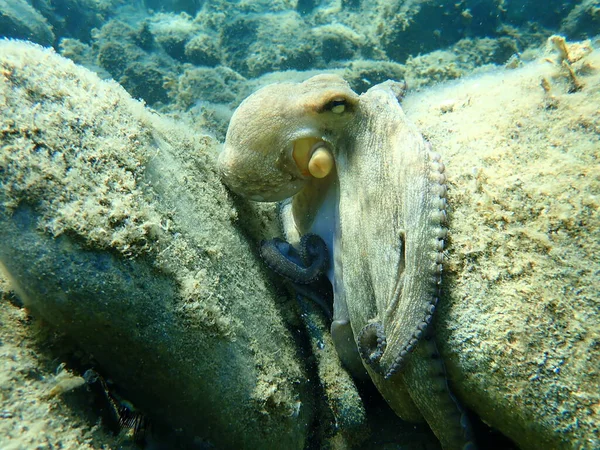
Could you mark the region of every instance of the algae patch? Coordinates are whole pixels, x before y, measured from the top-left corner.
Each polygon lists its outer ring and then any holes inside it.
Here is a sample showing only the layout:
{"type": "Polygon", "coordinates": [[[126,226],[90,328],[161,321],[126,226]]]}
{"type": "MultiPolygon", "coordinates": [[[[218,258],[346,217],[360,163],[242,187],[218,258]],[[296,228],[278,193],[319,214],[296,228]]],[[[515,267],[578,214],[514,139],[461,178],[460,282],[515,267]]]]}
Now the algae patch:
{"type": "Polygon", "coordinates": [[[111,248],[126,256],[138,255],[150,251],[160,232],[160,215],[147,200],[140,185],[144,164],[152,149],[150,134],[141,131],[140,120],[135,120],[121,102],[126,93],[114,84],[110,89],[98,83],[95,75],[89,74],[68,87],[61,78],[65,69],[60,65],[47,65],[47,71],[25,75],[18,59],[12,61],[9,54],[1,61],[3,87],[1,100],[5,118],[1,127],[2,152],[0,156],[0,168],[6,196],[5,207],[13,210],[21,201],[35,205],[42,211],[43,217],[39,225],[56,237],[65,233],[75,235],[97,248],[111,248]]]}
{"type": "MultiPolygon", "coordinates": [[[[145,256],[152,259],[158,270],[175,274],[182,288],[180,309],[183,318],[196,317],[195,322],[224,336],[233,334],[232,320],[223,313],[223,299],[213,299],[206,292],[218,282],[218,276],[194,267],[199,249],[203,259],[219,259],[220,251],[210,235],[219,236],[205,229],[200,242],[192,242],[184,237],[172,218],[176,207],[157,200],[147,169],[159,153],[164,153],[164,145],[177,150],[200,179],[183,176],[176,162],[155,176],[175,176],[167,189],[180,182],[188,191],[224,197],[224,191],[215,185],[216,177],[208,168],[216,143],[207,137],[197,137],[181,129],[159,117],[145,112],[143,105],[130,99],[124,90],[114,83],[100,83],[96,75],[85,71],[68,85],[63,78],[65,71],[76,67],[65,59],[61,64],[47,65],[47,70],[25,72],[20,58],[8,52],[1,62],[3,86],[1,99],[5,117],[0,132],[2,147],[0,166],[5,195],[4,206],[13,211],[21,202],[35,206],[42,216],[38,226],[56,238],[64,234],[82,241],[88,248],[112,250],[128,258],[145,256]],[[194,307],[198,313],[192,316],[185,312],[194,307]]],[[[209,213],[227,223],[235,214],[231,208],[213,208],[209,213]]],[[[23,49],[32,52],[33,47],[23,49]]]]}

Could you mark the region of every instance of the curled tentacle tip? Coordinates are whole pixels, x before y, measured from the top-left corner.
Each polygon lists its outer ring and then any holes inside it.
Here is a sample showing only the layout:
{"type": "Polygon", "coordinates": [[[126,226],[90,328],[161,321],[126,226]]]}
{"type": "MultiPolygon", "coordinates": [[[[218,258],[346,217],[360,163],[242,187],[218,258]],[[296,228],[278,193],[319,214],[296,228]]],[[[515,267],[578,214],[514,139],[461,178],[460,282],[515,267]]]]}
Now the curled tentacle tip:
{"type": "Polygon", "coordinates": [[[322,275],[327,268],[328,261],[327,248],[323,240],[319,236],[312,234],[308,234],[302,237],[300,250],[295,249],[292,245],[282,239],[276,238],[269,240],[262,241],[259,249],[260,255],[267,265],[272,270],[287,279],[295,283],[302,284],[310,284],[317,280],[318,277],[322,275]]]}
{"type": "Polygon", "coordinates": [[[300,252],[303,263],[308,267],[315,265],[323,273],[328,269],[329,261],[328,249],[326,243],[320,236],[313,233],[308,233],[303,235],[300,242],[300,252]]]}
{"type": "Polygon", "coordinates": [[[381,323],[375,322],[367,325],[361,330],[358,336],[358,346],[359,352],[364,362],[370,366],[376,371],[380,371],[379,361],[380,361],[385,351],[387,344],[386,338],[383,326],[381,323]]]}

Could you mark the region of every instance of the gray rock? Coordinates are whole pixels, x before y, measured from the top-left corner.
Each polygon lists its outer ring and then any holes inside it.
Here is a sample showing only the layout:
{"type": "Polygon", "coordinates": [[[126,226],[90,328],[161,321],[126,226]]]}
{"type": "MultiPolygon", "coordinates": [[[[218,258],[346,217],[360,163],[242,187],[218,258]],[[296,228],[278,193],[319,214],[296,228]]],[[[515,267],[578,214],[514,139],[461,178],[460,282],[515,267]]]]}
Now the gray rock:
{"type": "Polygon", "coordinates": [[[189,439],[196,437],[218,448],[303,448],[313,412],[303,365],[298,361],[296,346],[283,321],[277,299],[236,221],[235,211],[213,168],[214,140],[196,135],[146,110],[115,83],[103,82],[94,74],[51,52],[31,44],[14,41],[0,41],[0,102],[3,112],[0,123],[0,262],[11,283],[27,307],[76,340],[128,394],[131,401],[153,419],[182,430],[189,439]]]}
{"type": "Polygon", "coordinates": [[[207,34],[200,33],[185,44],[185,56],[189,62],[195,65],[215,67],[220,61],[222,56],[220,49],[216,40],[207,34]]]}
{"type": "Polygon", "coordinates": [[[600,298],[600,165],[599,127],[600,75],[585,68],[598,65],[600,55],[596,52],[572,65],[583,88],[571,94],[573,81],[565,68],[540,59],[520,69],[500,71],[409,96],[404,103],[404,109],[443,156],[449,183],[448,193],[450,244],[447,259],[446,296],[440,302],[436,328],[440,350],[446,362],[451,384],[459,399],[486,422],[514,440],[521,449],[599,449],[600,324],[598,305],[600,298]]]}
{"type": "Polygon", "coordinates": [[[51,27],[40,13],[24,0],[0,0],[0,36],[30,40],[43,45],[50,45],[54,43],[55,36],[51,27]]]}

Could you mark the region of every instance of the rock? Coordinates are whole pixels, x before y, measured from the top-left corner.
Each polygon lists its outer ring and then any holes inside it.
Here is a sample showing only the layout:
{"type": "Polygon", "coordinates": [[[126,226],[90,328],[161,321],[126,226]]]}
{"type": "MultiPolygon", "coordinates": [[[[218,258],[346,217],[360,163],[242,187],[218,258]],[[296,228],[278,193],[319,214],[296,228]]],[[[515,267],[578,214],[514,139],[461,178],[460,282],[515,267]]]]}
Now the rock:
{"type": "Polygon", "coordinates": [[[128,65],[119,81],[131,96],[138,99],[142,99],[150,105],[155,105],[160,103],[165,104],[169,102],[169,99],[165,84],[164,72],[161,67],[154,63],[154,61],[147,61],[146,63],[140,62],[133,62],[128,65]]]}
{"type": "Polygon", "coordinates": [[[50,446],[81,450],[96,450],[100,448],[107,450],[138,450],[140,446],[124,441],[122,436],[116,437],[106,426],[94,427],[100,419],[101,409],[91,401],[91,392],[85,387],[61,393],[60,398],[48,396],[51,392],[58,393],[68,380],[63,356],[69,351],[69,339],[59,339],[60,334],[50,327],[40,326],[40,321],[32,318],[28,311],[22,307],[0,271],[0,397],[2,404],[0,411],[0,448],[27,449],[43,448],[50,446]],[[81,409],[74,405],[74,398],[80,399],[81,409]],[[47,352],[48,348],[55,348],[57,352],[47,352]]]}
{"type": "Polygon", "coordinates": [[[199,102],[205,102],[229,104],[236,101],[239,97],[240,90],[245,86],[246,79],[228,67],[223,66],[219,66],[215,68],[188,66],[184,71],[171,93],[171,97],[175,99],[180,108],[184,110],[188,109],[199,102]]]}
{"type": "Polygon", "coordinates": [[[242,15],[222,25],[220,40],[224,53],[223,62],[246,77],[256,77],[271,71],[298,70],[305,70],[313,66],[319,52],[315,51],[316,43],[309,26],[300,15],[294,12],[282,12],[274,14],[250,15],[242,15]]]}
{"type": "Polygon", "coordinates": [[[98,53],[98,61],[102,68],[106,70],[114,79],[118,79],[124,75],[126,69],[134,62],[138,59],[143,59],[143,54],[138,48],[115,42],[108,42],[107,44],[100,47],[98,53]]]}
{"type": "Polygon", "coordinates": [[[31,44],[17,41],[0,41],[0,101],[3,113],[0,120],[0,263],[12,286],[28,308],[61,331],[72,336],[94,358],[134,404],[156,422],[181,430],[184,436],[217,448],[304,448],[313,410],[303,365],[298,358],[296,345],[282,318],[278,300],[252,250],[236,223],[236,212],[213,167],[214,140],[194,134],[145,109],[114,82],[103,82],[94,74],[51,52],[31,44]]]}
{"type": "Polygon", "coordinates": [[[26,39],[44,45],[50,45],[54,43],[55,37],[51,26],[49,26],[45,18],[35,9],[24,0],[0,0],[0,36],[3,36],[20,39],[26,39]]]}
{"type": "Polygon", "coordinates": [[[57,37],[68,37],[77,39],[85,43],[90,43],[92,29],[101,27],[104,22],[111,16],[118,13],[120,2],[119,0],[108,0],[104,1],[90,0],[63,0],[59,1],[49,0],[32,0],[28,2],[42,15],[43,15],[52,27],[57,37]]]}
{"type": "Polygon", "coordinates": [[[186,61],[186,45],[195,35],[199,33],[198,25],[194,23],[193,18],[184,12],[177,15],[170,13],[158,13],[153,16],[149,22],[149,29],[155,40],[164,50],[171,57],[182,62],[186,61]]]}
{"type": "Polygon", "coordinates": [[[350,85],[353,90],[358,93],[363,93],[375,85],[383,82],[389,79],[396,80],[404,80],[406,76],[406,71],[405,66],[396,63],[370,60],[356,60],[350,62],[343,73],[343,77],[350,85]]]}
{"type": "MultiPolygon", "coordinates": [[[[135,404],[155,418],[219,447],[301,448],[306,442],[306,428],[312,417],[311,397],[306,393],[304,370],[267,281],[241,231],[231,223],[236,213],[212,169],[213,141],[176,126],[144,110],[115,84],[100,82],[97,77],[47,51],[21,43],[1,43],[0,126],[0,260],[28,306],[63,331],[69,332],[104,365],[119,386],[125,386],[135,404]]],[[[442,155],[448,173],[450,237],[445,285],[435,325],[436,336],[453,388],[462,403],[523,448],[598,448],[600,321],[597,311],[600,244],[599,127],[600,58],[596,51],[566,67],[539,61],[514,70],[489,73],[408,96],[402,106],[442,155]],[[572,89],[576,76],[581,89],[572,89]]],[[[320,374],[331,412],[339,408],[336,380],[320,374]]],[[[328,369],[325,353],[317,357],[320,371],[328,369]]],[[[360,412],[360,403],[354,397],[349,404],[360,412]]],[[[245,224],[249,212],[237,208],[245,224]]],[[[374,416],[365,403],[366,420],[374,416]]],[[[396,422],[384,427],[397,433],[396,422]]]]}
{"type": "Polygon", "coordinates": [[[185,46],[185,56],[189,62],[195,65],[215,67],[221,61],[221,52],[216,39],[206,34],[200,33],[193,37],[185,46]]]}
{"type": "Polygon", "coordinates": [[[600,53],[595,52],[571,65],[583,88],[572,93],[572,76],[564,66],[538,60],[521,69],[503,70],[409,96],[404,103],[404,109],[442,155],[449,181],[448,199],[450,239],[447,276],[436,325],[437,338],[454,391],[462,402],[488,423],[516,442],[520,449],[558,448],[563,449],[599,448],[600,385],[600,317],[598,313],[600,264],[600,147],[597,140],[600,133],[600,73],[590,67],[599,67],[600,53]],[[454,108],[444,113],[439,108],[448,99],[454,99],[454,108]]]}
{"type": "Polygon", "coordinates": [[[562,20],[560,32],[565,34],[570,38],[589,38],[597,35],[600,21],[600,8],[596,0],[583,0],[575,5],[566,17],[562,20]]]}
{"type": "MultiPolygon", "coordinates": [[[[106,71],[127,90],[129,94],[136,98],[142,99],[151,106],[158,107],[169,102],[167,83],[174,78],[178,63],[170,56],[164,50],[156,41],[151,32],[151,28],[149,22],[143,22],[139,28],[135,29],[117,19],[108,21],[101,29],[93,31],[93,36],[96,43],[86,55],[79,55],[76,60],[102,75],[106,71]],[[96,64],[100,65],[101,71],[97,68],[96,64]]],[[[68,52],[69,48],[61,47],[68,52]]]]}
{"type": "Polygon", "coordinates": [[[334,61],[352,60],[357,54],[360,48],[366,47],[366,36],[357,33],[349,27],[339,24],[328,24],[322,26],[316,27],[312,29],[312,33],[320,44],[321,48],[320,53],[327,63],[334,61]]]}
{"type": "Polygon", "coordinates": [[[146,8],[160,11],[164,10],[174,12],[185,12],[189,14],[195,14],[202,6],[205,0],[144,0],[143,3],[146,8]]]}

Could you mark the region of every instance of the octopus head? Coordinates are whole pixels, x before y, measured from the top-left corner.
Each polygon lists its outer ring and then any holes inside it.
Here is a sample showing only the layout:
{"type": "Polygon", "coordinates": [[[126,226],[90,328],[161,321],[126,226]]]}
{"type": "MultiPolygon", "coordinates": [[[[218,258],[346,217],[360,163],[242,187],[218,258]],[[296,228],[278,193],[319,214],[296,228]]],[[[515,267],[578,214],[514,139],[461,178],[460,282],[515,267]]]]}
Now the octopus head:
{"type": "Polygon", "coordinates": [[[301,84],[283,83],[266,86],[247,98],[238,108],[232,117],[219,163],[223,179],[232,191],[256,201],[278,201],[292,196],[298,192],[312,179],[326,178],[335,168],[334,154],[335,138],[351,118],[348,113],[357,107],[358,97],[343,79],[333,75],[319,75],[301,84]]]}

